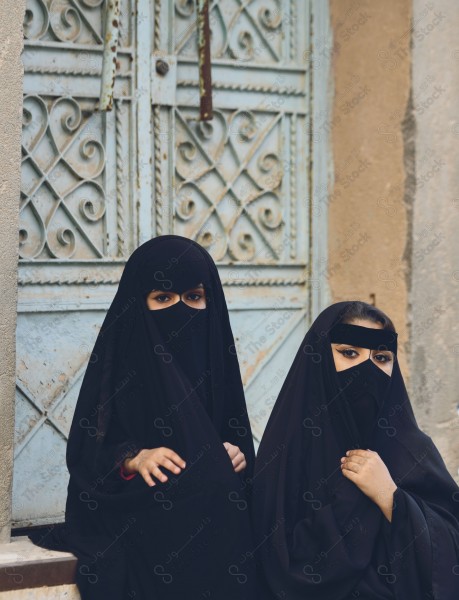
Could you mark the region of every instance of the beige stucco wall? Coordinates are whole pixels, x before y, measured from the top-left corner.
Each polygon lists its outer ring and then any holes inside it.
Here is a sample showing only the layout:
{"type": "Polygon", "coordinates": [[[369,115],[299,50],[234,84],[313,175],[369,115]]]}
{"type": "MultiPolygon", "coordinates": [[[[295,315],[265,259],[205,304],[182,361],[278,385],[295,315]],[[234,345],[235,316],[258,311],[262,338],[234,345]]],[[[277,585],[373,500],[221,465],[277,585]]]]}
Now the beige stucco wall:
{"type": "Polygon", "coordinates": [[[0,138],[0,191],[2,215],[0,221],[0,337],[1,341],[0,368],[0,542],[8,541],[10,533],[10,505],[12,474],[14,418],[16,308],[17,296],[17,240],[18,206],[21,156],[20,149],[20,142],[22,118],[22,68],[20,57],[23,42],[22,27],[25,4],[24,0],[17,0],[13,2],[0,2],[0,99],[1,115],[0,138]]]}
{"type": "Polygon", "coordinates": [[[329,201],[329,252],[328,275],[332,300],[360,299],[375,304],[390,315],[399,331],[401,368],[407,378],[406,343],[408,338],[407,319],[407,287],[406,274],[409,269],[406,238],[409,233],[409,216],[405,198],[410,181],[407,177],[410,141],[402,125],[409,103],[410,79],[410,36],[411,0],[387,0],[383,3],[370,0],[330,0],[331,22],[334,42],[332,62],[334,93],[330,132],[331,149],[334,166],[334,184],[329,201]]]}

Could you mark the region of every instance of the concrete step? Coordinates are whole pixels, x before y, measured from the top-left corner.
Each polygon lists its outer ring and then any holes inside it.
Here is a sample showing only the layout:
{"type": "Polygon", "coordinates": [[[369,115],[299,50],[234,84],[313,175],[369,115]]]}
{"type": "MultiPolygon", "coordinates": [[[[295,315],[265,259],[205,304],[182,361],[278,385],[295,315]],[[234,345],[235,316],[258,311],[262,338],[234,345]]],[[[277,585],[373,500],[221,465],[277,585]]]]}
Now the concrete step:
{"type": "Polygon", "coordinates": [[[35,545],[25,536],[12,537],[10,544],[0,544],[0,600],[80,600],[80,596],[74,582],[77,561],[74,555],[70,553],[47,550],[35,545]]]}

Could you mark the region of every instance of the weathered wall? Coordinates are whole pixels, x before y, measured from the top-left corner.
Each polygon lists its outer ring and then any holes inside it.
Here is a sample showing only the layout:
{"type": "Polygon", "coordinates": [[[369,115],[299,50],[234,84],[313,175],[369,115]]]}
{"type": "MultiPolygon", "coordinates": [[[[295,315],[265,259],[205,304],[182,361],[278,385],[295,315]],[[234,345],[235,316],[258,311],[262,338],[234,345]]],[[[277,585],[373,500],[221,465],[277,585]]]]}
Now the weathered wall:
{"type": "Polygon", "coordinates": [[[458,477],[459,455],[459,423],[457,391],[459,387],[459,305],[457,301],[459,285],[459,173],[456,166],[459,153],[459,120],[457,114],[457,99],[459,95],[459,46],[457,42],[459,7],[454,0],[441,0],[435,3],[422,0],[392,0],[379,4],[366,0],[330,0],[334,44],[332,72],[335,90],[330,128],[335,182],[329,201],[329,260],[327,272],[333,300],[357,298],[376,303],[394,319],[402,344],[401,365],[420,426],[433,438],[454,477],[458,477]]]}
{"type": "Polygon", "coordinates": [[[458,404],[459,376],[459,174],[458,166],[459,148],[459,43],[457,37],[459,29],[459,5],[456,0],[439,0],[434,3],[423,0],[414,0],[413,57],[413,107],[416,123],[416,193],[413,208],[412,287],[410,300],[412,325],[410,351],[410,365],[413,395],[420,424],[434,439],[452,474],[457,477],[459,464],[459,427],[458,404]]]}
{"type": "Polygon", "coordinates": [[[8,541],[10,533],[10,507],[13,449],[15,373],[15,343],[17,284],[17,240],[18,206],[21,156],[20,149],[20,141],[22,117],[22,68],[20,57],[23,42],[22,35],[22,25],[25,4],[24,0],[17,0],[13,2],[0,2],[0,99],[1,115],[0,138],[0,195],[2,203],[0,225],[0,308],[0,338],[2,342],[0,359],[0,542],[8,541]]]}
{"type": "Polygon", "coordinates": [[[369,0],[330,0],[334,44],[332,65],[334,86],[333,112],[330,127],[335,182],[329,200],[329,250],[328,275],[332,300],[360,299],[377,305],[391,316],[399,332],[401,345],[400,356],[402,371],[408,377],[406,356],[407,326],[407,284],[405,276],[409,266],[406,241],[409,228],[405,198],[410,182],[405,165],[409,148],[403,124],[409,101],[410,79],[410,38],[411,0],[390,0],[380,3],[369,0]]]}

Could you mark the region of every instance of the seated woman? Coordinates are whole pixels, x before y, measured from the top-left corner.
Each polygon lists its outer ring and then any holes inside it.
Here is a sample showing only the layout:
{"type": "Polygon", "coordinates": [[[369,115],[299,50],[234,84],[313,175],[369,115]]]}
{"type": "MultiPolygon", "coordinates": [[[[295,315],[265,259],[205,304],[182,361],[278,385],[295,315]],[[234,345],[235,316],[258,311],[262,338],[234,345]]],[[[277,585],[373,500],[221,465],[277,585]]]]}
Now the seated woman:
{"type": "Polygon", "coordinates": [[[312,325],[298,351],[267,424],[256,459],[252,503],[257,560],[263,587],[262,599],[315,600],[434,600],[455,600],[459,598],[459,488],[449,473],[434,443],[417,425],[397,360],[397,335],[390,319],[380,310],[362,302],[339,302],[324,310],[312,325]]]}
{"type": "Polygon", "coordinates": [[[254,464],[254,447],[225,299],[216,267],[209,254],[194,241],[172,235],[152,239],[138,248],[126,263],[117,292],[99,332],[79,394],[68,440],[67,465],[70,473],[65,524],[31,535],[32,541],[44,547],[72,551],[78,558],[77,583],[83,600],[181,600],[185,599],[254,600],[255,564],[247,556],[253,548],[247,491],[254,464]]]}

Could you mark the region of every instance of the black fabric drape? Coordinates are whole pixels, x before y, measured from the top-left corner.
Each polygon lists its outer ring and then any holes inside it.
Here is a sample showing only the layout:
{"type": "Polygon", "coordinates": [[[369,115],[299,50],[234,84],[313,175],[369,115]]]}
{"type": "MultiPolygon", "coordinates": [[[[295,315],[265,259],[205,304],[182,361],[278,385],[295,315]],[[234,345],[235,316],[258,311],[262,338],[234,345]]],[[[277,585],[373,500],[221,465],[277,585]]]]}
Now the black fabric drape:
{"type": "Polygon", "coordinates": [[[289,600],[372,600],[390,598],[401,600],[456,600],[459,596],[459,491],[431,438],[420,430],[417,425],[397,360],[370,438],[369,448],[379,453],[396,484],[392,522],[388,521],[375,503],[366,496],[340,472],[340,459],[348,449],[361,447],[352,413],[340,392],[329,339],[330,328],[338,321],[348,303],[342,302],[331,306],[321,313],[308,332],[297,353],[269,419],[257,454],[253,486],[253,519],[259,569],[265,587],[262,600],[284,599],[289,600]]]}
{"type": "Polygon", "coordinates": [[[145,243],[134,252],[126,263],[117,292],[102,324],[81,387],[71,427],[67,449],[67,465],[70,473],[65,523],[29,537],[41,546],[74,552],[78,558],[77,581],[83,600],[126,600],[204,600],[252,600],[254,596],[254,564],[249,558],[253,545],[249,515],[250,485],[254,464],[254,449],[228,311],[216,266],[208,253],[193,241],[177,236],[161,236],[145,243]],[[207,300],[210,368],[202,375],[209,380],[211,406],[207,408],[177,360],[171,360],[167,345],[144,299],[150,289],[172,289],[166,285],[181,270],[181,280],[188,275],[190,285],[204,284],[207,300]],[[173,449],[186,461],[186,466],[178,476],[163,468],[169,479],[150,488],[139,474],[127,482],[120,477],[119,465],[129,451],[162,446],[173,449]],[[225,440],[240,447],[246,458],[248,468],[236,474],[224,445],[225,440]],[[195,266],[200,278],[196,282],[195,266]]]}

